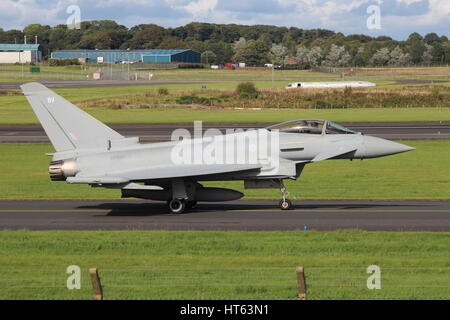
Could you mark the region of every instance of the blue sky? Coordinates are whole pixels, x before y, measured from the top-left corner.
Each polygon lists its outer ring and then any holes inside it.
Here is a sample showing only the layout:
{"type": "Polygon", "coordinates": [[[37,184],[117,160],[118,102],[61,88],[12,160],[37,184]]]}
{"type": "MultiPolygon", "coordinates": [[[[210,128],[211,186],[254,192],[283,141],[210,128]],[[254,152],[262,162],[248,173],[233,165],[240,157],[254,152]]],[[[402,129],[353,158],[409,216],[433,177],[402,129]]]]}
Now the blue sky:
{"type": "Polygon", "coordinates": [[[37,23],[53,25],[65,23],[69,15],[65,12],[69,6],[74,4],[80,7],[82,20],[101,19],[112,19],[129,27],[141,23],[154,23],[167,27],[175,27],[194,21],[217,23],[258,24],[267,24],[283,26],[293,26],[306,29],[323,28],[350,34],[387,35],[399,40],[405,39],[412,32],[426,33],[433,32],[450,37],[450,0],[342,0],[338,1],[324,0],[93,0],[0,0],[0,27],[6,30],[14,28],[21,29],[28,24],[37,23]],[[378,6],[381,13],[381,29],[368,29],[367,24],[368,17],[367,8],[372,5],[378,6]]]}

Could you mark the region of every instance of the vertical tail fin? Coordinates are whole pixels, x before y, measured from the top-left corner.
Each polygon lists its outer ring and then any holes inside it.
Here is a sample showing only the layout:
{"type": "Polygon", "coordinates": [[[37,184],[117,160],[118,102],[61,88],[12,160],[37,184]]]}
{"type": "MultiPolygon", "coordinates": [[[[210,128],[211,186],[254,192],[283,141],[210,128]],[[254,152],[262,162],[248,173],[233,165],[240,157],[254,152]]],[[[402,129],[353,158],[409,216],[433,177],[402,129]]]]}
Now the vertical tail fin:
{"type": "Polygon", "coordinates": [[[124,137],[115,131],[94,118],[40,83],[28,83],[21,86],[22,91],[27,98],[30,104],[43,127],[46,133],[57,152],[67,151],[76,149],[95,148],[105,147],[109,140],[123,139],[124,137]]]}

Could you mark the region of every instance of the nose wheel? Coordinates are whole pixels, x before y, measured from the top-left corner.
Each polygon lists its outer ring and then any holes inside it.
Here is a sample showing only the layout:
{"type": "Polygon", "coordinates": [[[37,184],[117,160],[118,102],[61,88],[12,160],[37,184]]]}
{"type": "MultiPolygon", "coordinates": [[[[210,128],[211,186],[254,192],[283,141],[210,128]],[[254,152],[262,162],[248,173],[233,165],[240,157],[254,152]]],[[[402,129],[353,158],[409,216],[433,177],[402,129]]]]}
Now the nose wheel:
{"type": "Polygon", "coordinates": [[[279,207],[283,210],[290,210],[292,207],[292,202],[288,199],[284,199],[286,200],[280,200],[279,205],[279,207]]]}
{"type": "Polygon", "coordinates": [[[280,200],[279,205],[280,209],[283,210],[289,210],[293,208],[293,207],[291,200],[287,199],[288,195],[289,197],[289,193],[286,188],[284,184],[283,180],[280,180],[280,189],[282,196],[282,200],[280,200]]]}

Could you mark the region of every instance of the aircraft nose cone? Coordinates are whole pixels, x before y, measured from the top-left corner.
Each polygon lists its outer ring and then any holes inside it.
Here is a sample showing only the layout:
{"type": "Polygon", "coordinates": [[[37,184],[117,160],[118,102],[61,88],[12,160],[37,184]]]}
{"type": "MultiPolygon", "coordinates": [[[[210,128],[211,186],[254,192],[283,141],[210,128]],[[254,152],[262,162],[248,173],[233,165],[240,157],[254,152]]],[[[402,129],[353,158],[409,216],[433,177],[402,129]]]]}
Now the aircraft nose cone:
{"type": "Polygon", "coordinates": [[[401,153],[413,150],[415,150],[415,148],[402,144],[388,140],[369,136],[365,136],[364,139],[365,154],[365,158],[372,158],[379,157],[401,153]]]}

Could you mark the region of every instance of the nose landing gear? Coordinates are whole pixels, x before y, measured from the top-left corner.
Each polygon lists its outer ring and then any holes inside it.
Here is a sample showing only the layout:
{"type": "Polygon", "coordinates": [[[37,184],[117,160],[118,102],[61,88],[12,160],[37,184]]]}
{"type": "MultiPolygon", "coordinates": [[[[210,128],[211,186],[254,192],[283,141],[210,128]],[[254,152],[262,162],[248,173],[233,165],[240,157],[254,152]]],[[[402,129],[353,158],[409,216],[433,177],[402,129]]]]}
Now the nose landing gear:
{"type": "Polygon", "coordinates": [[[283,210],[289,210],[293,208],[292,202],[288,199],[286,198],[288,197],[290,193],[287,190],[284,184],[283,180],[280,180],[280,189],[282,196],[282,200],[280,200],[279,205],[280,209],[283,210]]]}

